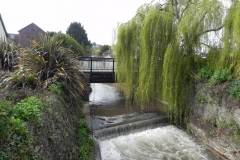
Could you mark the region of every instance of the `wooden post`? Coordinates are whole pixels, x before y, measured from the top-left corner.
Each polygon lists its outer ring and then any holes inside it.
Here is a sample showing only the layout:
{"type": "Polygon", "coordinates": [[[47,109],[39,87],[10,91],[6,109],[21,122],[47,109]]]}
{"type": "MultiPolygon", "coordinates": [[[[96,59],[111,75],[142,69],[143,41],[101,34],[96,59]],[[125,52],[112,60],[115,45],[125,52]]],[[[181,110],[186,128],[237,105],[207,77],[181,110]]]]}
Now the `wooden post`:
{"type": "Polygon", "coordinates": [[[114,57],[113,59],[113,82],[115,82],[115,74],[114,61],[114,57]]]}
{"type": "Polygon", "coordinates": [[[90,67],[91,65],[90,72],[90,84],[92,80],[92,56],[91,58],[91,63],[90,67]]]}

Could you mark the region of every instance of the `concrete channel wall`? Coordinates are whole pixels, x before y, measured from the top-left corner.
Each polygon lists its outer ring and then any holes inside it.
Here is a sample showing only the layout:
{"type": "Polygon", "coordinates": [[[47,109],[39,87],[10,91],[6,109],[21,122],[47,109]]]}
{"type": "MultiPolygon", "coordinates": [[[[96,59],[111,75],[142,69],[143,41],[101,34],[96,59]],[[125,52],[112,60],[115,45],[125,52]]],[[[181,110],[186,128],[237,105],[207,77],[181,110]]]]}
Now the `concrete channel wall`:
{"type": "Polygon", "coordinates": [[[222,159],[239,160],[240,158],[240,108],[240,104],[239,100],[232,98],[228,92],[228,89],[230,85],[227,81],[226,83],[219,85],[212,85],[201,83],[197,85],[196,93],[194,103],[191,107],[190,120],[188,125],[191,132],[195,137],[206,145],[222,155],[222,159]]]}

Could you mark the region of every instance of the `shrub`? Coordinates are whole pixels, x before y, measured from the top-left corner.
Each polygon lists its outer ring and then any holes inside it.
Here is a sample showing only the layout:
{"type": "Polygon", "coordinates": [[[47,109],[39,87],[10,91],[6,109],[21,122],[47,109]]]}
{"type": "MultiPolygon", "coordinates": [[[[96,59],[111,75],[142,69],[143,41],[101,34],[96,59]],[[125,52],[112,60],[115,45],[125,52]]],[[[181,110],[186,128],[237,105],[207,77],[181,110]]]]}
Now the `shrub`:
{"type": "Polygon", "coordinates": [[[213,71],[211,70],[212,69],[207,66],[204,67],[199,71],[198,76],[205,79],[209,79],[213,74],[213,71]]]}
{"type": "Polygon", "coordinates": [[[28,97],[22,100],[15,106],[14,107],[14,115],[13,113],[14,118],[20,119],[25,121],[29,121],[36,124],[40,124],[41,122],[40,116],[40,112],[42,108],[42,104],[36,97],[30,96],[32,97],[28,97]]]}
{"type": "Polygon", "coordinates": [[[8,86],[19,87],[31,86],[33,89],[37,88],[41,88],[46,89],[52,82],[56,81],[64,83],[64,91],[68,92],[66,94],[73,97],[76,100],[80,98],[84,93],[83,74],[80,70],[80,65],[76,55],[69,48],[65,48],[61,46],[61,41],[57,41],[56,39],[52,38],[48,35],[44,37],[40,35],[40,42],[38,43],[32,40],[32,46],[22,51],[20,56],[21,60],[17,70],[13,73],[11,77],[4,81],[4,84],[8,84],[10,82],[14,84],[8,86]]]}
{"type": "Polygon", "coordinates": [[[227,69],[223,69],[216,71],[210,79],[210,82],[216,84],[220,84],[224,82],[225,82],[231,78],[231,74],[229,70],[227,69]]]}
{"type": "Polygon", "coordinates": [[[6,99],[1,99],[0,102],[0,139],[5,139],[8,135],[8,131],[10,127],[9,124],[12,110],[13,106],[12,102],[10,101],[4,100],[6,99]]]}
{"type": "Polygon", "coordinates": [[[27,67],[21,67],[23,66],[19,67],[16,71],[15,69],[15,72],[11,73],[9,78],[5,79],[5,82],[4,80],[3,84],[6,83],[13,82],[13,87],[24,87],[22,88],[26,87],[35,88],[40,83],[35,74],[30,72],[25,68],[27,67]]]}
{"type": "Polygon", "coordinates": [[[83,56],[84,54],[84,48],[73,38],[69,35],[67,34],[58,33],[54,35],[53,38],[55,38],[58,42],[59,40],[62,41],[61,46],[65,48],[69,48],[78,56],[83,56]]]}
{"type": "Polygon", "coordinates": [[[51,92],[58,94],[61,94],[62,91],[61,90],[62,86],[64,86],[64,84],[60,82],[56,82],[56,81],[52,83],[48,88],[51,92]]]}
{"type": "MultiPolygon", "coordinates": [[[[27,121],[31,121],[36,119],[39,120],[39,109],[41,106],[39,101],[34,97],[30,97],[25,99],[24,99],[18,104],[14,106],[12,102],[4,99],[0,100],[0,159],[36,159],[39,157],[38,156],[34,151],[29,133],[29,132],[26,126],[27,121]]],[[[37,121],[32,121],[35,122],[37,121]]]]}
{"type": "Polygon", "coordinates": [[[228,91],[231,96],[239,100],[240,100],[240,80],[232,82],[231,81],[231,85],[228,91]]]}
{"type": "Polygon", "coordinates": [[[18,58],[19,47],[15,45],[13,44],[15,43],[8,43],[4,41],[0,40],[0,69],[5,70],[13,70],[14,65],[16,65],[17,64],[19,59],[18,58]]]}

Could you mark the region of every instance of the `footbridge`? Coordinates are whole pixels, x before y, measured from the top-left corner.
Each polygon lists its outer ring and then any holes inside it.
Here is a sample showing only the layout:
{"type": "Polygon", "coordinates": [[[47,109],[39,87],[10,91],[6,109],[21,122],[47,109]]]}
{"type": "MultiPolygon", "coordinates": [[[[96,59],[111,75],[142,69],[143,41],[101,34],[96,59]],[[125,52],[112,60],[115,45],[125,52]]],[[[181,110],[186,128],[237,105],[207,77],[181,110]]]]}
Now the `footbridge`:
{"type": "Polygon", "coordinates": [[[115,68],[116,63],[114,59],[115,58],[106,58],[88,57],[80,57],[79,59],[81,66],[81,71],[84,73],[89,75],[90,83],[115,83],[115,68]]]}

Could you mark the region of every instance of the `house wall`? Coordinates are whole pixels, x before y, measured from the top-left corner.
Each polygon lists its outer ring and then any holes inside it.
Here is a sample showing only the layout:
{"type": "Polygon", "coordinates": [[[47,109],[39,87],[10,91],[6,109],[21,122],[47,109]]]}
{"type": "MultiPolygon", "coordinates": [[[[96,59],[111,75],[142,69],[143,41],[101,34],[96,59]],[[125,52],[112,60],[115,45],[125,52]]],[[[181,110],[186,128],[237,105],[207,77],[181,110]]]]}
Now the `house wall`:
{"type": "Polygon", "coordinates": [[[6,40],[6,35],[2,22],[0,20],[0,39],[6,40]]]}
{"type": "Polygon", "coordinates": [[[29,25],[19,31],[19,35],[18,40],[19,43],[22,47],[26,47],[30,46],[31,42],[30,40],[36,40],[38,43],[40,40],[39,34],[40,36],[40,34],[45,35],[46,33],[40,28],[36,25],[32,23],[32,24],[29,25]]]}

